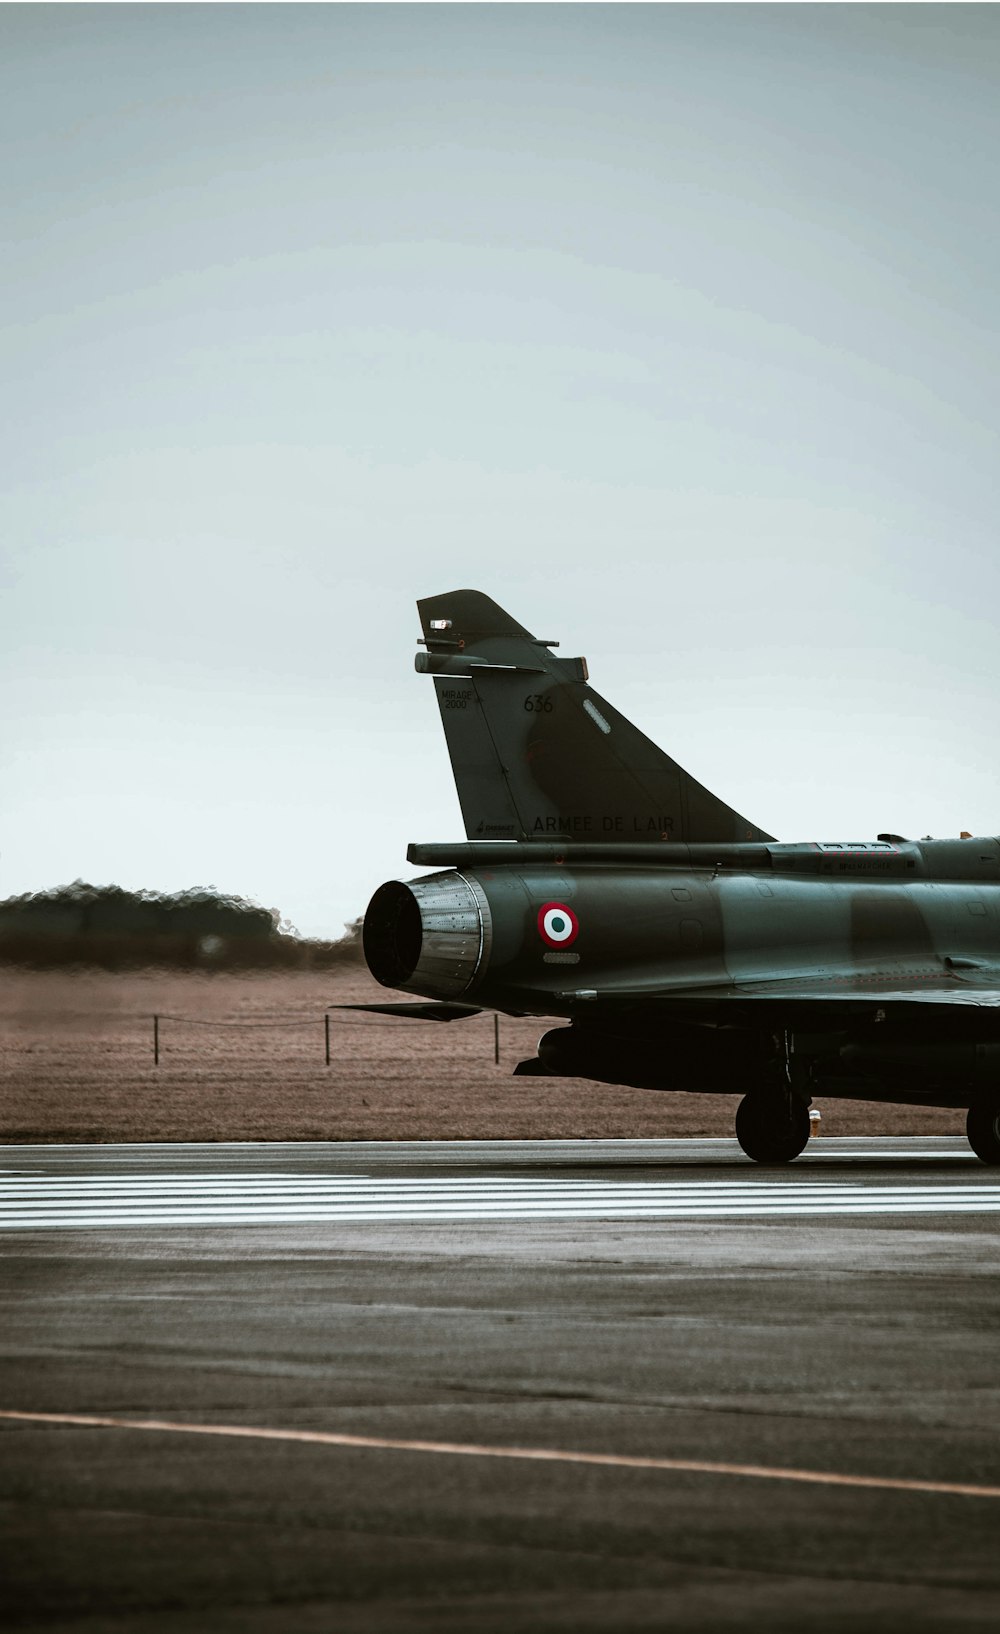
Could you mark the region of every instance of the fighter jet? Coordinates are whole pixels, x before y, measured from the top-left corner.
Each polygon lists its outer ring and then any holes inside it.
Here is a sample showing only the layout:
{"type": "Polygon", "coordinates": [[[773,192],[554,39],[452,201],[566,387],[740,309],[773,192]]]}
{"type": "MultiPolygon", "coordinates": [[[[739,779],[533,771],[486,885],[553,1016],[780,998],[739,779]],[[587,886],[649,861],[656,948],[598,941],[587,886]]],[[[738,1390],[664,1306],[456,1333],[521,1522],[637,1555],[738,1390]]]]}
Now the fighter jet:
{"type": "Polygon", "coordinates": [[[742,1094],[735,1133],[746,1155],[762,1164],[788,1163],[803,1150],[809,1135],[809,1105],[815,1095],[966,1109],[969,1142],[984,1163],[1000,1164],[1000,840],[995,837],[912,841],[888,832],[871,840],[780,843],[708,791],[589,686],[586,660],[555,656],[556,641],[536,638],[480,591],[460,590],[418,602],[423,634],[415,668],[433,678],[466,830],[465,842],[410,844],[407,861],[435,872],[378,888],[364,917],[363,944],[368,967],[380,984],[430,1000],[369,1006],[389,1014],[453,1021],[485,1010],[560,1019],[516,1073],[544,1077],[569,1076],[652,1090],[742,1094]]]}

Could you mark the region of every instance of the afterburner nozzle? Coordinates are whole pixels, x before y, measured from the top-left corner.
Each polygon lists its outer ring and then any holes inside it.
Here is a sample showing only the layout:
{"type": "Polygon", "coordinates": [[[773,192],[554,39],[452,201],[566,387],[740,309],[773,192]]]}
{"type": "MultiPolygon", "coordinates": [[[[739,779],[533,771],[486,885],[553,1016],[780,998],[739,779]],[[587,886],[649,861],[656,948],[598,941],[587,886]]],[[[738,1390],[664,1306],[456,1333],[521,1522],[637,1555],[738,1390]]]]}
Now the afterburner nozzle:
{"type": "Polygon", "coordinates": [[[455,872],[445,872],[406,883],[391,880],[376,890],[364,918],[363,947],[369,970],[382,985],[435,998],[451,998],[466,991],[487,963],[492,939],[492,923],[488,901],[477,882],[455,872]]]}

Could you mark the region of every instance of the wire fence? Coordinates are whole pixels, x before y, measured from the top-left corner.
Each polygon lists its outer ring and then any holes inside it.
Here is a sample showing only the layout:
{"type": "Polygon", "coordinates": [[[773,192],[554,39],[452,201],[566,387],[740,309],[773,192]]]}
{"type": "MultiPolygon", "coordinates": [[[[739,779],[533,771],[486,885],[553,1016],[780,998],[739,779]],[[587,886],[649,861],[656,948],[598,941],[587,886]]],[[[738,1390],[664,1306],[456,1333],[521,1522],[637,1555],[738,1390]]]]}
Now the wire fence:
{"type": "MultiPolygon", "coordinates": [[[[164,1023],[218,1030],[235,1030],[241,1033],[258,1030],[265,1031],[312,1028],[319,1025],[319,1018],[313,1016],[273,1019],[231,1019],[182,1016],[170,1013],[157,1012],[151,1016],[153,1065],[159,1067],[165,1048],[164,1023]]],[[[438,1026],[442,1024],[427,1018],[403,1018],[392,1016],[337,1016],[336,1029],[331,1026],[331,1014],[325,1011],[322,1017],[324,1062],[328,1068],[333,1060],[332,1041],[334,1031],[346,1027],[370,1028],[379,1026],[410,1027],[420,1024],[438,1026]]],[[[496,1014],[486,1018],[492,1021],[492,1048],[494,1064],[500,1064],[500,1016],[496,1014]]]]}

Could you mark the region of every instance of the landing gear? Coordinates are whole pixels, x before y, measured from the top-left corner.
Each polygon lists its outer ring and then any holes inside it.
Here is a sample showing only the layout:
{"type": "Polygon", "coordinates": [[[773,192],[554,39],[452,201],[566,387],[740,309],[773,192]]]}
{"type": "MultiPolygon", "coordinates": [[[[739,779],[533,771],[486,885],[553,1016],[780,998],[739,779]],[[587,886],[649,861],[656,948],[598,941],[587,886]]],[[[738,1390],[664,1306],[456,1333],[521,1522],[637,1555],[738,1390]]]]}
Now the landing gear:
{"type": "Polygon", "coordinates": [[[967,1116],[967,1134],[969,1142],[977,1156],[988,1165],[1000,1165],[1000,1100],[976,1103],[969,1108],[967,1116]]]}
{"type": "Polygon", "coordinates": [[[738,1141],[746,1155],[757,1162],[767,1164],[789,1163],[800,1154],[809,1140],[810,1127],[807,1103],[791,1091],[780,1089],[753,1091],[744,1097],[736,1113],[735,1128],[738,1141]]]}

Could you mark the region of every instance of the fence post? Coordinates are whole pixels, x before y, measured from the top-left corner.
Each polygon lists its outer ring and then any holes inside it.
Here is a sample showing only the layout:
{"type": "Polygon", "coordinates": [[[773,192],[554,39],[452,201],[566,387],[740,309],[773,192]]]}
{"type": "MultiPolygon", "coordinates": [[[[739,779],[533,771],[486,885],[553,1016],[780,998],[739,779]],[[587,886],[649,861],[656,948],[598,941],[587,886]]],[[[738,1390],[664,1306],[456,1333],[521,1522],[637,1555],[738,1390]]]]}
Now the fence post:
{"type": "Polygon", "coordinates": [[[153,1021],[153,1036],[154,1066],[158,1066],[160,1057],[159,1040],[159,1023],[160,1019],[158,1014],[154,1014],[153,1021]]]}
{"type": "Polygon", "coordinates": [[[328,1068],[331,1063],[330,1040],[330,1017],[327,1011],[324,1016],[325,1032],[325,1063],[328,1068]]]}
{"type": "Polygon", "coordinates": [[[500,1058],[499,1021],[499,1014],[494,1012],[494,1063],[499,1066],[500,1058]]]}

